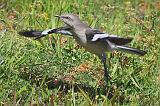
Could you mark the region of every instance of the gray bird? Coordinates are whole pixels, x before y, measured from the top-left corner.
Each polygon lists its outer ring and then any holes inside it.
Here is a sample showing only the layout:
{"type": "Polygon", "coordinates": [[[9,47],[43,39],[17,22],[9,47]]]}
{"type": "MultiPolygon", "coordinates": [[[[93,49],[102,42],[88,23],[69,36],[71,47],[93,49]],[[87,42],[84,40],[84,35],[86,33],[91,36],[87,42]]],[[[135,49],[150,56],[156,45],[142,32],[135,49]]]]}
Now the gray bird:
{"type": "Polygon", "coordinates": [[[126,46],[124,46],[132,41],[132,38],[128,38],[118,37],[117,35],[113,35],[106,33],[100,31],[96,29],[93,29],[87,25],[88,24],[82,22],[79,18],[79,17],[73,14],[64,14],[62,15],[58,15],[54,16],[57,17],[62,20],[65,24],[65,26],[59,28],[46,30],[44,31],[28,31],[20,32],[21,35],[29,37],[37,37],[36,39],[40,38],[49,34],[54,33],[62,34],[66,35],[73,36],[74,39],[88,51],[92,53],[97,55],[102,61],[103,65],[104,65],[105,73],[104,77],[106,82],[106,86],[107,86],[109,78],[108,68],[106,64],[106,52],[111,52],[115,50],[121,51],[129,53],[136,54],[142,56],[146,54],[146,52],[142,50],[140,50],[126,46]]]}

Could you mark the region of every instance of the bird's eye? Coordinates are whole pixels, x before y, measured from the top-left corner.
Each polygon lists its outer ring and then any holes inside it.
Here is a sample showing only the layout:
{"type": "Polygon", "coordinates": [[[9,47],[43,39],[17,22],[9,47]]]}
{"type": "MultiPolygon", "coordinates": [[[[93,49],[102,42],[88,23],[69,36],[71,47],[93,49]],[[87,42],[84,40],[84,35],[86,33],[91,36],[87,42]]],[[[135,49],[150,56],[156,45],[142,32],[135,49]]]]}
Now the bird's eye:
{"type": "Polygon", "coordinates": [[[71,18],[69,17],[63,17],[66,19],[71,20],[71,18]]]}
{"type": "Polygon", "coordinates": [[[70,19],[70,17],[65,17],[66,19],[70,19]]]}
{"type": "Polygon", "coordinates": [[[65,19],[73,21],[72,20],[70,17],[66,16],[62,18],[64,18],[65,19]]]}

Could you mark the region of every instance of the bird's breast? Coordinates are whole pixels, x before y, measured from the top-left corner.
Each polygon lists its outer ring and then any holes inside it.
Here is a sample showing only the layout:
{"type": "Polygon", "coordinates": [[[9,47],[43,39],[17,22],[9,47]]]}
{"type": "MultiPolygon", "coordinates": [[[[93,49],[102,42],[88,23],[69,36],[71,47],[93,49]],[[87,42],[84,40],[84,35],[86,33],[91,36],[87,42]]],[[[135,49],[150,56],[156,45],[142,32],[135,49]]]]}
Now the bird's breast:
{"type": "Polygon", "coordinates": [[[85,30],[83,28],[82,30],[78,29],[73,31],[73,36],[74,38],[80,45],[85,46],[87,44],[87,40],[85,34],[85,30]],[[84,30],[84,31],[83,32],[83,30],[84,30]]]}

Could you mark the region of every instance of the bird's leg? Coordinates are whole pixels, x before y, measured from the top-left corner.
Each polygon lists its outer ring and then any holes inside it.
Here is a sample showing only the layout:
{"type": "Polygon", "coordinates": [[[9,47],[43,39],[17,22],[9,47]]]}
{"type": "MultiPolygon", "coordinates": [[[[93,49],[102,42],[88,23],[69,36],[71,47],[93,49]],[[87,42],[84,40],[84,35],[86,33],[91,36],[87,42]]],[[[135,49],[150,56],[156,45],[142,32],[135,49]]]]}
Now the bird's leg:
{"type": "Polygon", "coordinates": [[[101,56],[98,57],[101,59],[101,60],[103,64],[104,68],[104,76],[105,84],[103,86],[99,86],[99,88],[97,89],[99,97],[101,97],[101,94],[106,95],[106,91],[108,87],[109,77],[110,79],[109,74],[109,72],[108,67],[106,63],[107,56],[106,55],[104,51],[101,56]]]}
{"type": "Polygon", "coordinates": [[[107,89],[109,80],[109,71],[108,67],[106,63],[106,61],[107,57],[105,53],[106,52],[102,53],[102,62],[104,66],[104,76],[105,84],[104,89],[107,89]]]}

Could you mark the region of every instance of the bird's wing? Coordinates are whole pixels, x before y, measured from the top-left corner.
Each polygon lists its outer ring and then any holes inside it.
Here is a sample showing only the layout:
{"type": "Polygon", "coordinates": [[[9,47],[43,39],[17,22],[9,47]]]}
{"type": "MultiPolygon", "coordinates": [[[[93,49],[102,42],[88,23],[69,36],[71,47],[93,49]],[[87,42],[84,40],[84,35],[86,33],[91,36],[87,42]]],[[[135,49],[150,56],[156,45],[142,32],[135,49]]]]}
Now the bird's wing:
{"type": "Polygon", "coordinates": [[[87,29],[86,32],[87,40],[90,41],[95,42],[100,40],[104,40],[102,41],[107,40],[108,40],[112,43],[116,44],[117,45],[124,45],[129,43],[134,39],[132,38],[128,38],[118,37],[117,35],[107,34],[109,33],[104,33],[96,29],[87,29]]]}
{"type": "Polygon", "coordinates": [[[25,30],[23,31],[17,32],[21,35],[27,37],[37,37],[43,34],[40,34],[44,31],[32,30],[25,30]]]}
{"type": "Polygon", "coordinates": [[[66,26],[64,27],[57,28],[53,29],[50,29],[42,31],[33,30],[27,31],[20,31],[19,34],[26,37],[35,37],[37,39],[41,38],[49,34],[56,33],[54,34],[59,34],[68,35],[72,36],[71,30],[72,29],[66,26]]]}

